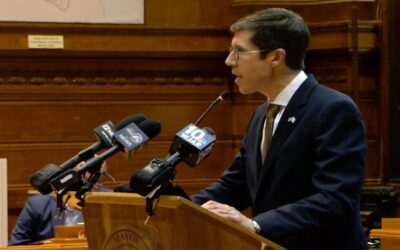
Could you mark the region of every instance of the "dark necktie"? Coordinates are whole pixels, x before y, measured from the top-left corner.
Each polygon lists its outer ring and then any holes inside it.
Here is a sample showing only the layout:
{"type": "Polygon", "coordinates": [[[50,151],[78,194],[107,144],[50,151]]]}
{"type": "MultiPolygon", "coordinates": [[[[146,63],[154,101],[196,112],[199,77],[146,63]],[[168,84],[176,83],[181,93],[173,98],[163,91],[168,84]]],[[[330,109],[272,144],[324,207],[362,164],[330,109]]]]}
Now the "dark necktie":
{"type": "Polygon", "coordinates": [[[264,138],[263,145],[261,145],[261,149],[262,163],[264,163],[269,146],[269,145],[271,141],[273,129],[274,120],[276,116],[279,111],[281,106],[273,104],[269,104],[267,109],[266,116],[266,120],[264,130],[264,138]]]}

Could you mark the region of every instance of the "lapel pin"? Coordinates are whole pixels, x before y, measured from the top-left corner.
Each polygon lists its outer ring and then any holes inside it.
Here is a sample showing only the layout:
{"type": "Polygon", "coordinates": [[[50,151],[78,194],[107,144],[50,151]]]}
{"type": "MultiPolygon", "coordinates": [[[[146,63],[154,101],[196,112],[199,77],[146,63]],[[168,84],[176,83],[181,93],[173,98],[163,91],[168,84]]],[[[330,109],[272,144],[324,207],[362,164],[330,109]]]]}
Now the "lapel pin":
{"type": "Polygon", "coordinates": [[[288,122],[291,122],[293,125],[295,123],[296,119],[294,116],[292,116],[288,118],[288,122]]]}

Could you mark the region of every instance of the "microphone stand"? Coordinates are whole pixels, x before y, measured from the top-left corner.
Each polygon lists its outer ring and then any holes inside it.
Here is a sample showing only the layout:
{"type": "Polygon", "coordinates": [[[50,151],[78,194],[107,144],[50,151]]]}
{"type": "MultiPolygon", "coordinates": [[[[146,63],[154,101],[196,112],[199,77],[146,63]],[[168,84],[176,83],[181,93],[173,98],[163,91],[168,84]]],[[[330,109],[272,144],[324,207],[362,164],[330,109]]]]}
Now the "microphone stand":
{"type": "Polygon", "coordinates": [[[158,163],[163,162],[159,166],[160,168],[169,169],[169,171],[165,172],[166,179],[164,180],[150,192],[146,197],[146,212],[149,214],[145,221],[145,226],[149,221],[151,216],[155,215],[155,210],[158,204],[159,199],[160,195],[174,195],[182,197],[186,199],[190,200],[189,196],[185,193],[183,189],[176,185],[172,183],[173,179],[175,178],[176,172],[175,166],[180,160],[179,154],[175,153],[174,155],[164,160],[157,159],[158,163]]]}
{"type": "Polygon", "coordinates": [[[85,195],[88,191],[92,190],[93,187],[98,181],[101,176],[101,175],[100,171],[96,171],[98,172],[93,173],[87,182],[76,192],[75,196],[79,201],[77,204],[82,207],[84,207],[86,195],[85,195]]]}
{"type": "Polygon", "coordinates": [[[57,203],[57,208],[62,209],[64,209],[64,204],[62,200],[63,197],[67,191],[66,189],[61,189],[63,190],[58,191],[56,195],[57,203]]]}
{"type": "MultiPolygon", "coordinates": [[[[148,214],[148,215],[144,222],[144,225],[147,225],[149,222],[151,218],[155,213],[155,210],[157,207],[163,186],[167,184],[163,183],[157,187],[149,193],[146,197],[146,211],[148,214]]],[[[168,183],[171,181],[167,181],[168,183]]]]}
{"type": "Polygon", "coordinates": [[[189,196],[186,194],[182,188],[172,183],[172,179],[171,179],[157,187],[151,192],[146,196],[146,212],[151,216],[155,214],[154,211],[158,202],[159,198],[161,195],[178,196],[182,197],[186,199],[190,200],[189,196]]]}
{"type": "Polygon", "coordinates": [[[63,198],[66,193],[67,193],[68,189],[65,188],[60,190],[56,193],[56,201],[58,210],[57,213],[56,218],[59,219],[61,215],[62,212],[66,209],[65,207],[67,203],[70,198],[70,196],[67,197],[65,202],[63,202],[63,198]]]}

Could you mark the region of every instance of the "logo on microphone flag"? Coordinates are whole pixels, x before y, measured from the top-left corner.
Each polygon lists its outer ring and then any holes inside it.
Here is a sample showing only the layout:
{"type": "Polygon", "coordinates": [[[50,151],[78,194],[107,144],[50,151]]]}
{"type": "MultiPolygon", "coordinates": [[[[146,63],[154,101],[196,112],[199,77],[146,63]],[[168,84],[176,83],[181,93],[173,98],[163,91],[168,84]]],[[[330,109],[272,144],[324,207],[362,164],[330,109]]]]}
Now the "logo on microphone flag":
{"type": "Polygon", "coordinates": [[[135,149],[141,145],[149,140],[148,136],[134,123],[130,123],[129,125],[118,131],[114,134],[114,138],[124,147],[125,151],[131,151],[135,149]]]}

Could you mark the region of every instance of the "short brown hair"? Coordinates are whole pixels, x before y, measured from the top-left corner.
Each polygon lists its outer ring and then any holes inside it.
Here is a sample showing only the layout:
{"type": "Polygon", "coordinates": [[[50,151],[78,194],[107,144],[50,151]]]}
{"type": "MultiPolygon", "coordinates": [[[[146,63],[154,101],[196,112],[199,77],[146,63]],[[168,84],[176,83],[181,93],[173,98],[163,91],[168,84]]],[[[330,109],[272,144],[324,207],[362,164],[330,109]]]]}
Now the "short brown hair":
{"type": "MultiPolygon", "coordinates": [[[[230,29],[233,33],[242,30],[254,31],[251,41],[261,50],[271,51],[280,48],[284,49],[286,52],[286,65],[293,70],[304,69],[304,59],[308,48],[310,36],[310,31],[302,18],[297,14],[291,11],[281,8],[271,8],[259,11],[240,19],[231,25],[230,29]]],[[[263,52],[260,56],[265,57],[268,52],[263,52]]]]}

